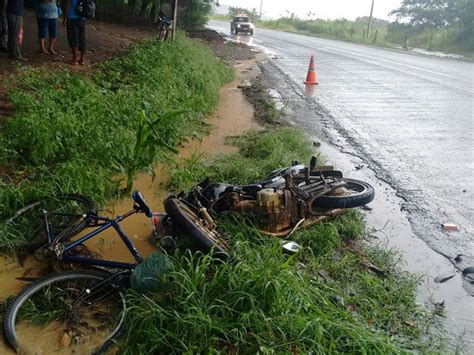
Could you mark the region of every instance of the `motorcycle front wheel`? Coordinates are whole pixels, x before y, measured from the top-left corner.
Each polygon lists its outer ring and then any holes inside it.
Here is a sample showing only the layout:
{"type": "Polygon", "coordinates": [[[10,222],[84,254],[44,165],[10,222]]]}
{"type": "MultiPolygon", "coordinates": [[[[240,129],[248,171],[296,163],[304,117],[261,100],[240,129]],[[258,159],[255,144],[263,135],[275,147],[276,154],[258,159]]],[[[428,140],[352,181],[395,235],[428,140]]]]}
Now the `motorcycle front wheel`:
{"type": "Polygon", "coordinates": [[[365,205],[371,202],[375,196],[375,190],[371,185],[363,181],[354,179],[342,178],[341,180],[345,181],[345,186],[336,189],[329,194],[321,196],[314,200],[313,204],[313,208],[326,208],[330,209],[345,208],[353,208],[365,205]]]}

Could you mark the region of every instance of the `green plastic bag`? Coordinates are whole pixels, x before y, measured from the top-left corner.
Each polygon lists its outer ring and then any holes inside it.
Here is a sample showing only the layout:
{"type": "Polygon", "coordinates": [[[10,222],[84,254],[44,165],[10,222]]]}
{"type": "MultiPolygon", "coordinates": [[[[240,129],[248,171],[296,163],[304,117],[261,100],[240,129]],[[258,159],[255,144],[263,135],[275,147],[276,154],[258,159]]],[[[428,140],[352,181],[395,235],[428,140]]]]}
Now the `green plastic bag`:
{"type": "Polygon", "coordinates": [[[162,290],[166,275],[170,273],[172,266],[171,262],[167,255],[160,253],[155,253],[150,255],[147,259],[136,267],[131,275],[130,284],[132,289],[141,292],[158,292],[162,290]]]}

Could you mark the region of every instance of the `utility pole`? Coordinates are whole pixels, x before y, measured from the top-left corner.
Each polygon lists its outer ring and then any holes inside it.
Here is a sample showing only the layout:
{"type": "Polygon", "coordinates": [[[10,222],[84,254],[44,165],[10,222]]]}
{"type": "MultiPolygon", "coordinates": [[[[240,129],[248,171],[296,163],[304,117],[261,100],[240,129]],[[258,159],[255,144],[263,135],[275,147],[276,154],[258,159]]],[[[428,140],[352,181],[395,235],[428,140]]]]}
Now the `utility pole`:
{"type": "Polygon", "coordinates": [[[260,21],[262,18],[262,12],[263,4],[263,0],[261,0],[260,7],[260,13],[259,17],[260,15],[260,21]]]}
{"type": "Polygon", "coordinates": [[[174,9],[173,18],[172,39],[174,42],[176,38],[177,22],[177,16],[178,4],[178,0],[175,0],[174,9]]]}
{"type": "Polygon", "coordinates": [[[367,39],[370,39],[372,27],[373,17],[374,1],[376,0],[372,0],[372,2],[370,14],[368,26],[367,33],[367,39]]]}

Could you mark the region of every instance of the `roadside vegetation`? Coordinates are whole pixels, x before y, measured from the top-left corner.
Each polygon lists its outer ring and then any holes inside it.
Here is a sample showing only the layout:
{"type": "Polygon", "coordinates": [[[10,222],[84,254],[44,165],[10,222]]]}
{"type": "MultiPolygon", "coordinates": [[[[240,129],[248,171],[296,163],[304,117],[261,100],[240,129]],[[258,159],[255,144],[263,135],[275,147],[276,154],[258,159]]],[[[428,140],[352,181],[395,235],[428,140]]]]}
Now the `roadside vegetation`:
{"type": "MultiPolygon", "coordinates": [[[[77,74],[64,69],[53,72],[45,68],[30,68],[16,76],[11,84],[14,88],[9,94],[15,108],[15,115],[6,122],[0,133],[0,220],[4,220],[25,203],[36,197],[71,191],[91,196],[100,202],[114,195],[129,182],[137,170],[149,168],[159,161],[169,161],[174,155],[175,148],[187,137],[205,134],[209,127],[202,121],[215,107],[219,98],[219,87],[233,78],[233,72],[215,57],[210,50],[180,34],[176,43],[167,42],[163,44],[153,41],[135,46],[125,55],[101,65],[88,75],[77,74]]],[[[0,224],[0,247],[12,247],[22,243],[22,236],[0,224]]]]}
{"type": "Polygon", "coordinates": [[[328,20],[316,18],[314,13],[308,13],[306,18],[301,18],[288,11],[286,15],[276,20],[260,20],[255,9],[251,10],[235,7],[229,9],[229,18],[238,12],[246,12],[257,22],[258,26],[290,32],[294,32],[321,37],[337,39],[383,46],[394,46],[406,48],[418,48],[430,51],[438,51],[448,53],[457,53],[470,57],[474,57],[474,2],[467,0],[455,1],[451,0],[433,1],[429,2],[418,0],[404,0],[399,8],[393,10],[390,14],[396,16],[395,22],[378,19],[373,19],[371,30],[368,29],[369,17],[359,17],[354,22],[346,19],[328,20]]]}
{"type": "MultiPolygon", "coordinates": [[[[445,349],[442,336],[438,336],[436,318],[431,311],[416,304],[415,300],[418,277],[402,271],[397,254],[370,245],[364,241],[368,235],[361,212],[353,210],[334,220],[293,234],[291,238],[303,246],[303,250],[291,257],[283,255],[280,240],[262,236],[252,218],[229,213],[218,218],[218,226],[231,243],[231,261],[223,264],[207,256],[179,250],[171,257],[172,269],[168,276],[158,280],[160,291],[146,294],[130,291],[126,331],[122,340],[126,345],[120,351],[125,354],[169,352],[286,353],[396,353],[411,352],[442,353],[445,349]]],[[[273,169],[286,165],[296,159],[306,162],[314,152],[310,141],[299,130],[283,127],[249,132],[240,137],[230,138],[240,151],[205,161],[198,154],[186,160],[177,160],[176,149],[187,137],[207,134],[209,127],[202,121],[217,105],[220,85],[232,79],[233,73],[208,50],[179,34],[177,42],[163,44],[153,41],[135,46],[125,55],[103,64],[87,75],[60,70],[53,73],[44,68],[28,69],[16,76],[10,96],[15,108],[15,115],[8,120],[0,132],[0,220],[4,220],[27,201],[39,196],[72,191],[88,195],[100,202],[117,195],[122,188],[129,187],[137,170],[149,169],[159,161],[170,164],[170,189],[180,191],[207,177],[217,181],[245,183],[257,180],[273,169]]],[[[13,249],[22,242],[22,236],[0,224],[0,248],[13,249]]]]}
{"type": "MultiPolygon", "coordinates": [[[[320,224],[310,229],[298,231],[290,238],[305,247],[297,254],[290,257],[283,254],[279,239],[262,236],[252,218],[230,213],[219,218],[218,225],[231,243],[231,262],[220,263],[207,256],[178,252],[172,257],[173,267],[160,292],[143,295],[138,293],[130,295],[130,308],[127,316],[126,353],[154,352],[297,353],[398,353],[411,352],[443,353],[442,337],[436,337],[437,322],[429,310],[421,307],[415,303],[417,278],[401,269],[398,257],[395,253],[370,246],[363,241],[367,234],[362,213],[353,210],[331,222],[320,224]]],[[[197,157],[178,162],[170,177],[175,189],[187,188],[207,176],[213,180],[244,183],[257,180],[273,169],[286,165],[293,159],[308,160],[312,152],[308,139],[300,132],[290,127],[260,131],[253,131],[232,140],[241,150],[237,153],[221,156],[211,161],[203,161],[197,157]]]]}

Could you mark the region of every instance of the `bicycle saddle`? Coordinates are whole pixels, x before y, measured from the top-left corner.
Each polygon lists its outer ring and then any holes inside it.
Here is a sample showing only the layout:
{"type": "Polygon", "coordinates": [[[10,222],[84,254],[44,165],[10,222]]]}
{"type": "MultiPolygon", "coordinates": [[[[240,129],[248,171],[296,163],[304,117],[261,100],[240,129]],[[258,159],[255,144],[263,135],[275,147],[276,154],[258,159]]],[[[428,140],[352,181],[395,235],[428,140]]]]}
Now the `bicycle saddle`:
{"type": "Polygon", "coordinates": [[[136,191],[132,193],[132,198],[134,201],[134,208],[135,208],[146,215],[146,216],[150,218],[154,215],[153,214],[144,197],[140,191],[136,191]]]}

